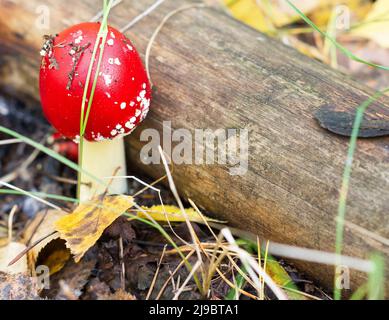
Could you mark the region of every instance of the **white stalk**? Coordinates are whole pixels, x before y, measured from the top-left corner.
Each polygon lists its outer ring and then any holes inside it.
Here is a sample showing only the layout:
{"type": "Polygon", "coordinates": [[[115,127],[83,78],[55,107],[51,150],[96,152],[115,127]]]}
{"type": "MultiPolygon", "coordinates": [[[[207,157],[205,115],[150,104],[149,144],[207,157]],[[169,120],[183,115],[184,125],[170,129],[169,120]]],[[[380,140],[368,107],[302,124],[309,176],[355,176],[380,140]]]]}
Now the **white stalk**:
{"type": "MultiPolygon", "coordinates": [[[[101,180],[106,184],[110,183],[108,187],[108,194],[123,194],[127,193],[127,179],[112,179],[111,183],[110,180],[105,177],[110,177],[114,175],[119,176],[125,176],[127,171],[126,169],[124,141],[123,137],[118,137],[114,139],[98,142],[90,142],[84,139],[83,146],[83,151],[82,168],[91,175],[101,180]]],[[[86,201],[91,199],[106,192],[107,187],[89,176],[82,173],[81,176],[80,197],[80,201],[86,201]]]]}

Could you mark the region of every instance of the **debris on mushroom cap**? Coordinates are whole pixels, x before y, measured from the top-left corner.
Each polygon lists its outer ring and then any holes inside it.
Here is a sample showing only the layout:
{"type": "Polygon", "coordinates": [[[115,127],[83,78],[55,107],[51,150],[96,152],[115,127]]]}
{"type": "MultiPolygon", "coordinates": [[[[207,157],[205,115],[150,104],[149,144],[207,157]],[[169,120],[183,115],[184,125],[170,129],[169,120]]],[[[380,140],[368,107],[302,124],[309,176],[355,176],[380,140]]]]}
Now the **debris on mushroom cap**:
{"type": "MultiPolygon", "coordinates": [[[[84,137],[90,141],[100,141],[131,133],[136,126],[146,117],[150,107],[151,91],[150,84],[141,60],[132,43],[124,35],[114,28],[109,27],[95,92],[84,137]]],[[[100,24],[87,22],[73,26],[63,31],[54,37],[47,38],[41,52],[42,60],[40,71],[40,93],[43,110],[50,123],[62,134],[71,139],[76,139],[80,132],[80,114],[85,82],[100,24]]],[[[99,52],[98,51],[91,78],[90,88],[94,79],[99,52]]]]}

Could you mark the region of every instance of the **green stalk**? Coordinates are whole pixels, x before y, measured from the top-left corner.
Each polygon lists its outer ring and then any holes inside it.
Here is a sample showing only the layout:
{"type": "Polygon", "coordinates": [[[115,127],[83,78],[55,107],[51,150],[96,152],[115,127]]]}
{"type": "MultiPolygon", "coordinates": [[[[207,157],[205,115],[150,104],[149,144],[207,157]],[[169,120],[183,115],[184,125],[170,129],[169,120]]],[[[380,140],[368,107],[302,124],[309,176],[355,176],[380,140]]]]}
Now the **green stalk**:
{"type": "MultiPolygon", "coordinates": [[[[105,0],[103,2],[103,16],[99,32],[97,36],[88,70],[87,76],[82,99],[80,118],[79,151],[79,167],[82,168],[82,164],[84,144],[84,136],[91,108],[99,74],[101,63],[103,56],[108,30],[108,16],[114,0],[109,1],[105,0]],[[99,57],[91,90],[89,97],[87,109],[85,115],[85,108],[89,87],[90,82],[92,75],[93,68],[99,46],[100,46],[100,52],[99,57]]],[[[81,178],[81,174],[79,171],[78,175],[77,192],[77,198],[80,199],[81,178]]]]}
{"type": "MultiPolygon", "coordinates": [[[[341,186],[336,228],[336,238],[335,251],[338,256],[336,266],[337,268],[340,264],[340,255],[342,254],[344,233],[344,225],[348,192],[349,188],[349,183],[351,175],[353,161],[357,143],[360,128],[365,110],[374,102],[387,92],[389,92],[389,88],[376,93],[361,104],[357,109],[349,145],[341,186]]],[[[341,297],[341,290],[336,285],[336,273],[335,271],[334,288],[334,299],[338,301],[341,297]]]]}

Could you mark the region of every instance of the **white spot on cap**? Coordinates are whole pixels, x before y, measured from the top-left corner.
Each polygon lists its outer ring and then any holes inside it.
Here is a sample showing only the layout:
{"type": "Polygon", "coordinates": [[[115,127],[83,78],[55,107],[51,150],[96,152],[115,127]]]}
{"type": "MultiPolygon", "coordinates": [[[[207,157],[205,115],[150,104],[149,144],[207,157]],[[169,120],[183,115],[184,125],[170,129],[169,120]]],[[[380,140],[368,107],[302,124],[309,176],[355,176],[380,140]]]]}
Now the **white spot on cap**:
{"type": "Polygon", "coordinates": [[[132,77],[132,81],[136,80],[135,79],[135,77],[132,77]]]}
{"type": "Polygon", "coordinates": [[[136,117],[132,117],[129,121],[131,123],[135,123],[136,121],[136,117]]]}
{"type": "Polygon", "coordinates": [[[133,50],[133,47],[131,45],[127,44],[127,48],[131,51],[133,50]]]}
{"type": "Polygon", "coordinates": [[[78,135],[72,140],[77,144],[79,144],[80,140],[80,136],[78,135]]]}
{"type": "Polygon", "coordinates": [[[103,141],[106,139],[100,134],[102,133],[97,133],[96,138],[95,136],[95,141],[103,141]]]}
{"type": "Polygon", "coordinates": [[[120,58],[115,58],[114,63],[117,65],[121,65],[121,63],[119,59],[120,58]]]}
{"type": "Polygon", "coordinates": [[[113,39],[109,39],[107,42],[107,43],[109,46],[113,46],[114,42],[114,40],[113,39]]]}
{"type": "Polygon", "coordinates": [[[120,107],[122,110],[126,108],[126,102],[122,102],[120,105],[120,107]]]}
{"type": "Polygon", "coordinates": [[[147,108],[142,111],[141,120],[142,121],[145,119],[149,111],[149,108],[147,108]]]}
{"type": "Polygon", "coordinates": [[[146,89],[146,83],[143,83],[142,88],[145,89],[146,89]]]}
{"type": "Polygon", "coordinates": [[[116,124],[116,129],[119,130],[122,128],[122,125],[118,124],[117,126],[116,124]]]}
{"type": "Polygon", "coordinates": [[[137,109],[135,113],[136,118],[137,117],[141,114],[141,110],[137,109]]]}
{"type": "Polygon", "coordinates": [[[131,101],[129,105],[132,107],[136,106],[135,105],[135,102],[131,101]]]}
{"type": "Polygon", "coordinates": [[[108,87],[112,82],[112,76],[108,74],[102,74],[102,75],[104,78],[105,83],[108,87]]]}
{"type": "Polygon", "coordinates": [[[114,59],[113,58],[109,58],[108,61],[108,63],[112,65],[114,63],[114,59]]]}
{"type": "Polygon", "coordinates": [[[135,124],[134,124],[129,121],[127,123],[126,121],[125,127],[127,127],[129,129],[133,129],[135,126],[135,124]]]}
{"type": "Polygon", "coordinates": [[[110,34],[112,38],[115,38],[115,35],[111,30],[110,34]]]}
{"type": "Polygon", "coordinates": [[[106,96],[109,98],[111,98],[111,94],[109,92],[105,92],[106,96]]]}
{"type": "Polygon", "coordinates": [[[75,44],[80,44],[83,39],[83,36],[81,35],[77,37],[74,41],[75,44]]]}
{"type": "Polygon", "coordinates": [[[114,128],[111,132],[112,137],[113,136],[117,135],[117,130],[115,129],[114,128]]]}

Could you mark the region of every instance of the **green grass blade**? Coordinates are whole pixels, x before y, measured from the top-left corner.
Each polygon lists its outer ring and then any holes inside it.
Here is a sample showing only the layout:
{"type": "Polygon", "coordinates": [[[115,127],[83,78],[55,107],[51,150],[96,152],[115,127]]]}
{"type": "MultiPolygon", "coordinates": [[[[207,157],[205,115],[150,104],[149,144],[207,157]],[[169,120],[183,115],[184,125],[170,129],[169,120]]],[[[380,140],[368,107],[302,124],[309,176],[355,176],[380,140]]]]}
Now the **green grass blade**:
{"type": "MultiPolygon", "coordinates": [[[[244,277],[240,274],[238,273],[236,276],[236,288],[232,288],[230,289],[225,297],[225,300],[236,300],[237,294],[239,292],[238,289],[242,289],[246,283],[246,281],[244,277]]],[[[242,271],[246,274],[246,271],[244,267],[242,267],[242,271]]]]}
{"type": "Polygon", "coordinates": [[[382,255],[378,253],[374,253],[371,258],[374,265],[374,269],[369,275],[367,296],[369,300],[383,300],[385,293],[385,261],[382,255]]]}
{"type": "MultiPolygon", "coordinates": [[[[55,194],[49,194],[42,192],[40,192],[28,191],[27,197],[29,194],[42,198],[57,200],[67,202],[79,203],[78,199],[63,196],[55,194]]],[[[26,193],[17,190],[7,189],[0,189],[0,194],[1,194],[15,195],[26,196],[26,193]]]]}
{"type": "MultiPolygon", "coordinates": [[[[389,88],[382,91],[377,92],[362,103],[357,109],[355,117],[351,136],[344,170],[342,179],[342,183],[340,193],[340,197],[338,207],[337,221],[336,228],[336,238],[335,251],[339,258],[341,254],[343,246],[344,228],[344,223],[346,211],[347,199],[352,168],[353,161],[357,143],[358,136],[364,113],[367,108],[374,102],[387,92],[389,92],[389,88]]],[[[341,290],[334,285],[334,299],[338,301],[341,297],[341,290]]],[[[340,264],[338,261],[337,266],[340,264]]],[[[336,284],[336,278],[334,283],[336,284]]]]}
{"type": "Polygon", "coordinates": [[[94,176],[81,168],[75,163],[71,161],[54,151],[35,141],[11,129],[9,129],[0,125],[0,131],[13,137],[19,139],[23,142],[37,149],[51,157],[57,160],[65,165],[78,172],[81,172],[93,179],[97,182],[103,185],[106,185],[106,182],[94,176]]]}

